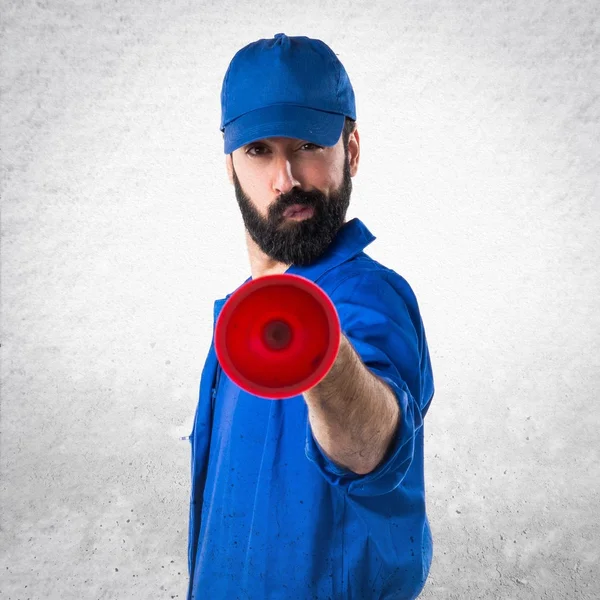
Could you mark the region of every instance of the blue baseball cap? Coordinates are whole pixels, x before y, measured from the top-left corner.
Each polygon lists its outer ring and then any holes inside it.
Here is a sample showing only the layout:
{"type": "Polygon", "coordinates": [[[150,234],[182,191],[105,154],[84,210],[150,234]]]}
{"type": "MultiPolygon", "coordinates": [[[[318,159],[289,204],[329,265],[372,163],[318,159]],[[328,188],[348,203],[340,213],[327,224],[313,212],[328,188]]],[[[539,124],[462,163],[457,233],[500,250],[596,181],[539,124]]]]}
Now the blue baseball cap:
{"type": "Polygon", "coordinates": [[[269,137],[279,136],[301,139],[322,146],[333,146],[340,140],[346,116],[356,121],[355,95],[345,68],[331,49],[323,41],[302,36],[289,37],[283,33],[278,33],[271,39],[261,39],[246,46],[238,51],[231,61],[224,78],[221,93],[221,129],[224,133],[224,152],[228,154],[248,143],[269,137]]]}

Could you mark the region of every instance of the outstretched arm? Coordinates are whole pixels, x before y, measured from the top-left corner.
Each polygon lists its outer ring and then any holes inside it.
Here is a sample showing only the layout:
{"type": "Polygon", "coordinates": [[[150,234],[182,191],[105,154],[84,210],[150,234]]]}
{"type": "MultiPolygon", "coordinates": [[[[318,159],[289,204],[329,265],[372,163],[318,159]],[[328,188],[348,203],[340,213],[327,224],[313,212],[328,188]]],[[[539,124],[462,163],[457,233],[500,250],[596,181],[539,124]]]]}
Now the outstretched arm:
{"type": "Polygon", "coordinates": [[[342,333],[339,351],[333,366],[324,378],[314,387],[303,393],[308,408],[309,420],[314,437],[324,452],[333,462],[360,475],[371,473],[385,457],[396,432],[400,415],[400,409],[395,395],[386,383],[375,375],[366,367],[346,336],[342,333]]]}

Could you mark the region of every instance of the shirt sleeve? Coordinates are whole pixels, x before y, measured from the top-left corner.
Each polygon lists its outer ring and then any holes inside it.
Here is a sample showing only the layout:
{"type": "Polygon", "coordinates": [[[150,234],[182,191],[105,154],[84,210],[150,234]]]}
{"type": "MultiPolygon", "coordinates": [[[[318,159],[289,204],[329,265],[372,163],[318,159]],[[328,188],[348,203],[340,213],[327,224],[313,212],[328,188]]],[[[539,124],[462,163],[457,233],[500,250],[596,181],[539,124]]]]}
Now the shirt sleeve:
{"type": "Polygon", "coordinates": [[[342,282],[330,295],[339,315],[342,332],[349,340],[365,365],[394,391],[400,410],[399,425],[391,447],[383,462],[371,473],[360,475],[338,465],[329,459],[315,439],[307,418],[305,454],[316,466],[330,484],[344,488],[349,494],[361,496],[374,496],[388,493],[401,483],[413,460],[415,435],[422,426],[424,414],[433,395],[433,382],[426,340],[415,297],[407,283],[398,275],[384,271],[375,271],[350,277],[342,282]]]}

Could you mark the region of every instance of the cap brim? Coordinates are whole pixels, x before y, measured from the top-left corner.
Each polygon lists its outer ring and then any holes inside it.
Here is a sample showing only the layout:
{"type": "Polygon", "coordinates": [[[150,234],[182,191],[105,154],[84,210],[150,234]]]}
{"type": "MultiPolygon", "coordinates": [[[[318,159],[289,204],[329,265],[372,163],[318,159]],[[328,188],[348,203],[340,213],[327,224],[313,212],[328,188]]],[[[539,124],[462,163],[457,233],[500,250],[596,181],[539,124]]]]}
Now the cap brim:
{"type": "Polygon", "coordinates": [[[227,124],[224,131],[224,150],[227,155],[245,144],[271,137],[289,137],[303,140],[322,146],[333,146],[339,141],[344,127],[345,115],[336,113],[327,112],[295,105],[275,105],[252,111],[241,116],[227,124]]]}

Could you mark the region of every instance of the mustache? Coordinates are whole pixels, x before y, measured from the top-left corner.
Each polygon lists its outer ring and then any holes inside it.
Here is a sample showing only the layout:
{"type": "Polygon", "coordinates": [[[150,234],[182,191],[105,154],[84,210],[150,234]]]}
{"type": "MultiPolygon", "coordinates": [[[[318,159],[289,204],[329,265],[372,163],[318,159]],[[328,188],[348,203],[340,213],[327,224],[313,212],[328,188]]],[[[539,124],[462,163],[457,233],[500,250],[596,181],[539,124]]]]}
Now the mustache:
{"type": "Polygon", "coordinates": [[[289,207],[296,204],[300,204],[308,206],[315,207],[324,202],[325,198],[324,194],[317,190],[306,191],[298,189],[292,189],[287,193],[280,196],[275,207],[277,213],[282,214],[289,207]]]}

